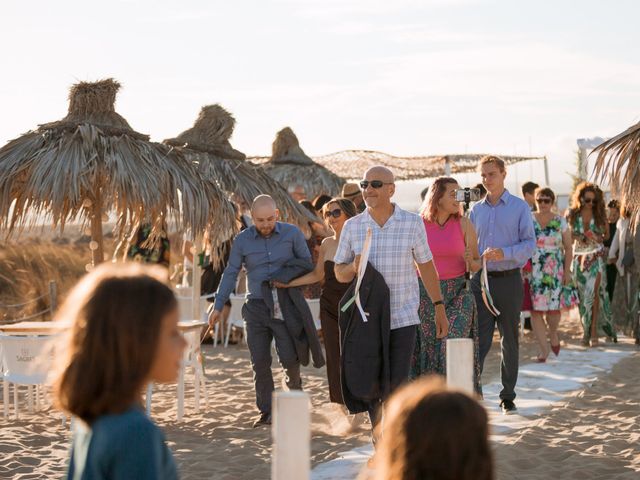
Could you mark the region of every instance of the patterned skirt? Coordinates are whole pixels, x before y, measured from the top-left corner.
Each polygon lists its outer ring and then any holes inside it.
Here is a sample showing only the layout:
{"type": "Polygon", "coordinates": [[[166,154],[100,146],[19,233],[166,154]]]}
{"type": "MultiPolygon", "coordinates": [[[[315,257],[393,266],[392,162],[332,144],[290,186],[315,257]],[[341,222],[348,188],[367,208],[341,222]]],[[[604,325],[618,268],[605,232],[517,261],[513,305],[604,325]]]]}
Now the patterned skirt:
{"type": "Polygon", "coordinates": [[[480,371],[478,336],[478,323],[476,306],[473,293],[465,287],[465,280],[463,276],[448,280],[441,280],[440,284],[447,318],[449,322],[449,328],[448,337],[441,339],[436,339],[435,318],[435,308],[424,287],[422,281],[418,279],[420,290],[420,298],[419,315],[421,322],[418,328],[412,362],[410,378],[414,379],[425,374],[433,374],[446,375],[446,338],[471,338],[474,342],[474,383],[477,392],[481,392],[479,383],[480,371]]]}
{"type": "Polygon", "coordinates": [[[616,338],[616,333],[613,327],[610,301],[607,289],[607,281],[605,265],[604,250],[593,254],[575,255],[573,261],[572,268],[579,298],[579,310],[581,321],[583,325],[583,341],[588,341],[591,337],[593,318],[593,306],[597,295],[599,299],[599,309],[596,326],[596,335],[616,338]],[[596,292],[597,277],[600,276],[599,288],[596,292]]]}

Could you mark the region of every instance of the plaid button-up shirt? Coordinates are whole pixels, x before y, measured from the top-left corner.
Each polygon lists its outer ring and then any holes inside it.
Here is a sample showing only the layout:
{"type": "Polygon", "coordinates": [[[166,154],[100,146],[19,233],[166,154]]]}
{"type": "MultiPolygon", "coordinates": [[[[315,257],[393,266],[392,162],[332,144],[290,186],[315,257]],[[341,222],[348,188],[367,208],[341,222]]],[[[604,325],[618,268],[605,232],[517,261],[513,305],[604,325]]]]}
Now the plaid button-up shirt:
{"type": "Polygon", "coordinates": [[[422,218],[416,214],[405,211],[394,204],[394,212],[382,228],[369,215],[368,210],[348,220],[344,225],[334,260],[336,264],[346,264],[354,261],[355,255],[361,255],[368,227],[372,229],[372,234],[369,261],[372,265],[384,278],[390,290],[391,330],[419,324],[418,310],[420,297],[417,271],[415,263],[425,263],[432,260],[432,254],[428,245],[426,232],[422,218]]]}

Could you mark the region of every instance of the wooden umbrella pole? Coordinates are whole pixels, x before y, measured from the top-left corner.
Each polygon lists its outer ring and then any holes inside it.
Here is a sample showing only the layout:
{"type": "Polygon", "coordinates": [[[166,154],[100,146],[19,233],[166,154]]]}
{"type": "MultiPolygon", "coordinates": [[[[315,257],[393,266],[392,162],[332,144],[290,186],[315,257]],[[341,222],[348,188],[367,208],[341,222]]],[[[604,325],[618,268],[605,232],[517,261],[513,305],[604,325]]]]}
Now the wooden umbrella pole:
{"type": "Polygon", "coordinates": [[[194,320],[200,320],[201,318],[200,298],[201,294],[201,283],[202,265],[200,262],[200,253],[203,248],[203,234],[200,233],[195,236],[193,243],[193,262],[192,297],[192,316],[194,320]]]}
{"type": "Polygon", "coordinates": [[[98,187],[92,204],[91,227],[91,239],[97,243],[97,248],[92,249],[92,262],[93,266],[97,266],[104,261],[103,237],[102,222],[102,204],[100,190],[98,187]]]}

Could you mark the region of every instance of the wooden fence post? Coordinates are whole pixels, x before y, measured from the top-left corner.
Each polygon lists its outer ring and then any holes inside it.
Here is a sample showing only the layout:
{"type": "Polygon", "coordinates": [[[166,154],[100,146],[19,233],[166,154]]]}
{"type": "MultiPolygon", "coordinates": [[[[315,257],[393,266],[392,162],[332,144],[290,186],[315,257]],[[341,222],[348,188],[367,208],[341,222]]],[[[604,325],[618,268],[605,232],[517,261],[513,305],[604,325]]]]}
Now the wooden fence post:
{"type": "Polygon", "coordinates": [[[272,480],[310,480],[310,400],[307,392],[297,391],[280,391],[274,393],[273,425],[272,430],[273,439],[272,456],[272,480]]]}
{"type": "Polygon", "coordinates": [[[447,385],[452,388],[461,390],[471,395],[474,393],[474,348],[472,339],[448,339],[446,345],[446,363],[447,385]]]}
{"type": "Polygon", "coordinates": [[[52,317],[57,309],[57,285],[55,280],[51,280],[49,283],[49,288],[50,306],[50,310],[52,317]]]}

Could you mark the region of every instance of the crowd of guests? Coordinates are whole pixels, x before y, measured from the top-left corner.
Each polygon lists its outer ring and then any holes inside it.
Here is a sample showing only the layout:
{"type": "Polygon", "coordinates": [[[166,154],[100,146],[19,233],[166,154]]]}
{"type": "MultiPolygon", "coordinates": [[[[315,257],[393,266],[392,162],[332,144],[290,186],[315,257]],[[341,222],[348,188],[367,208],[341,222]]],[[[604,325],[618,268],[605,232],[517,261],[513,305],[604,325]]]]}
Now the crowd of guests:
{"type": "MultiPolygon", "coordinates": [[[[317,216],[306,238],[299,228],[279,222],[277,206],[268,195],[258,196],[252,205],[237,212],[243,231],[232,241],[224,270],[220,269],[205,288],[216,291],[209,322],[224,321],[230,294],[237,288],[240,272],[246,273],[246,302],[243,308],[259,413],[254,428],[270,424],[272,392],[271,347],[274,343],[288,389],[302,389],[301,364],[325,365],[315,332],[289,318],[307,315],[295,292],[306,286],[317,286],[319,291],[304,294],[318,296],[330,402],[347,406],[348,412],[369,412],[376,454],[374,479],[428,478],[492,479],[493,471],[486,412],[469,394],[448,390],[438,378],[446,375],[446,338],[468,338],[474,341],[474,380],[477,396],[482,396],[481,373],[497,327],[501,338],[501,407],[504,413],[514,412],[519,364],[519,327],[522,308],[531,310],[531,327],[539,347],[538,363],[560,353],[559,325],[562,310],[578,306],[583,329],[583,345],[597,346],[603,336],[615,343],[619,330],[638,339],[638,267],[634,260],[634,233],[626,207],[612,200],[607,206],[599,186],[585,182],[577,186],[565,216],[556,211],[556,194],[549,188],[526,183],[522,200],[505,189],[506,167],[500,157],[486,156],[477,166],[482,179],[473,205],[461,205],[457,193],[461,187],[453,177],[439,177],[422,194],[423,205],[419,215],[405,211],[391,201],[396,189],[393,173],[385,167],[369,168],[360,184],[346,184],[340,197],[321,196],[308,203],[297,186],[291,193],[317,216]],[[370,376],[374,368],[385,370],[386,380],[370,376]],[[379,426],[384,408],[384,431],[379,426]],[[382,331],[382,344],[375,342],[382,331]]],[[[109,265],[95,269],[72,291],[60,312],[74,324],[56,385],[57,405],[82,420],[74,440],[69,478],[104,478],[106,470],[144,478],[177,478],[176,468],[161,432],[142,412],[140,394],[147,382],[174,382],[185,343],[177,329],[178,306],[163,273],[136,265],[109,265]]]]}

